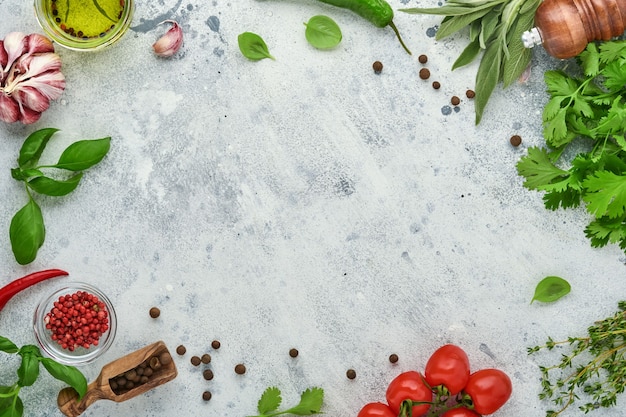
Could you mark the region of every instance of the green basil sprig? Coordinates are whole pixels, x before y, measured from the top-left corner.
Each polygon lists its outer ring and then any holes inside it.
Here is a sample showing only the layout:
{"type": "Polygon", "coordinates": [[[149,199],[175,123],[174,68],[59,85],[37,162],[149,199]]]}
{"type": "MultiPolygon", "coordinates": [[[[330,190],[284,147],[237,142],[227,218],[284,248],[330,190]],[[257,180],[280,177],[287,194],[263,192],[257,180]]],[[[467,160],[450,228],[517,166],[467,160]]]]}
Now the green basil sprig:
{"type": "Polygon", "coordinates": [[[12,177],[16,180],[24,182],[29,201],[14,216],[11,222],[9,231],[12,248],[16,261],[23,265],[30,263],[35,259],[39,248],[43,245],[45,238],[45,227],[41,209],[33,197],[33,192],[50,196],[64,196],[75,190],[83,176],[82,171],[94,166],[102,160],[110,149],[110,137],[99,139],[78,141],[68,146],[62,153],[57,163],[53,165],[39,165],[39,160],[50,139],[59,130],[54,128],[46,128],[34,132],[26,139],[20,151],[18,159],[18,167],[11,170],[12,177]],[[49,169],[69,171],[75,173],[67,178],[61,179],[50,177],[43,172],[49,169]]]}
{"type": "Polygon", "coordinates": [[[447,37],[464,28],[469,28],[469,43],[454,63],[452,69],[470,64],[483,51],[475,81],[475,102],[476,124],[480,123],[484,110],[491,95],[498,83],[502,82],[505,88],[518,79],[531,61],[531,51],[523,46],[521,38],[522,34],[533,27],[535,12],[542,0],[448,0],[444,6],[433,8],[415,8],[401,9],[401,11],[412,14],[428,14],[445,16],[436,34],[437,40],[447,37]]]}
{"type": "Polygon", "coordinates": [[[56,379],[66,383],[76,390],[80,399],[84,396],[87,390],[87,382],[85,377],[76,367],[60,364],[52,359],[43,357],[38,347],[31,345],[25,345],[19,348],[11,341],[7,337],[0,336],[0,351],[11,354],[18,354],[21,358],[21,362],[17,372],[18,379],[14,384],[7,386],[0,386],[0,417],[22,417],[24,414],[24,408],[23,403],[19,396],[21,388],[33,385],[39,376],[40,364],[56,379]]]}

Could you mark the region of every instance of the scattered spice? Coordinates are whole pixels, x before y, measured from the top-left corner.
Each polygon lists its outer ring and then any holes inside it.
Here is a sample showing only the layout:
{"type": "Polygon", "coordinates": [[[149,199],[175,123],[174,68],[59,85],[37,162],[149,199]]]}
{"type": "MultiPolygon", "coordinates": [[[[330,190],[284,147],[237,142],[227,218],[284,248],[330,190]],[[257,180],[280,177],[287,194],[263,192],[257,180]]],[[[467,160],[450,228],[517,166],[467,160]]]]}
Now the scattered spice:
{"type": "Polygon", "coordinates": [[[289,350],[289,356],[293,358],[295,358],[297,357],[299,353],[297,349],[293,348],[289,350]]]}
{"type": "Polygon", "coordinates": [[[218,349],[220,348],[221,344],[218,340],[214,340],[211,344],[212,348],[217,350],[218,349]]]}
{"type": "Polygon", "coordinates": [[[209,401],[212,397],[212,395],[210,391],[204,391],[202,395],[202,399],[205,401],[209,401]]]}
{"type": "Polygon", "coordinates": [[[432,87],[436,90],[438,90],[441,86],[440,82],[436,81],[435,80],[432,84],[432,87]]]}
{"type": "Polygon", "coordinates": [[[211,362],[211,356],[209,354],[205,353],[206,354],[203,354],[201,358],[201,362],[204,364],[207,364],[211,362]]]}
{"type": "Polygon", "coordinates": [[[399,358],[397,354],[391,354],[389,357],[389,361],[394,364],[398,362],[399,358]]]}
{"type": "Polygon", "coordinates": [[[418,57],[418,61],[422,64],[423,64],[427,63],[428,59],[427,55],[423,54],[418,57]]]}
{"type": "Polygon", "coordinates": [[[372,66],[373,66],[373,69],[376,74],[380,74],[381,73],[383,68],[383,64],[379,61],[375,61],[372,66]]]}
{"type": "Polygon", "coordinates": [[[469,89],[466,92],[466,97],[469,99],[471,99],[475,97],[475,92],[473,90],[469,89]]]}
{"type": "Polygon", "coordinates": [[[352,369],[348,369],[350,370],[347,370],[346,375],[348,379],[352,380],[356,378],[356,371],[352,369]]]}
{"type": "Polygon", "coordinates": [[[177,354],[182,356],[183,355],[186,353],[186,347],[184,345],[180,345],[176,348],[176,352],[177,354]]]}
{"type": "Polygon", "coordinates": [[[515,147],[517,147],[522,143],[522,139],[521,136],[517,135],[513,135],[510,139],[510,144],[515,147]]]}
{"type": "Polygon", "coordinates": [[[452,96],[451,99],[451,104],[455,106],[459,105],[460,103],[460,98],[457,96],[452,96]]]}
{"type": "Polygon", "coordinates": [[[158,318],[160,315],[160,309],[156,307],[152,307],[151,309],[150,307],[149,313],[150,317],[154,318],[158,318]]]}
{"type": "Polygon", "coordinates": [[[119,374],[114,377],[109,379],[109,384],[113,392],[117,395],[119,395],[138,387],[148,382],[150,379],[161,366],[171,363],[172,359],[168,352],[164,351],[159,354],[156,354],[148,358],[134,368],[119,374]]]}
{"type": "Polygon", "coordinates": [[[241,364],[237,364],[234,369],[236,374],[241,375],[245,373],[246,372],[246,368],[245,365],[241,364]]]}
{"type": "Polygon", "coordinates": [[[192,365],[195,366],[199,366],[201,362],[201,361],[200,357],[194,355],[193,357],[192,355],[191,361],[190,359],[192,365]]]}
{"type": "Polygon", "coordinates": [[[424,80],[428,79],[430,76],[430,70],[426,68],[422,68],[419,72],[419,77],[424,80]]]}
{"type": "Polygon", "coordinates": [[[203,371],[203,378],[206,380],[212,380],[214,376],[213,370],[207,369],[203,371]]]}

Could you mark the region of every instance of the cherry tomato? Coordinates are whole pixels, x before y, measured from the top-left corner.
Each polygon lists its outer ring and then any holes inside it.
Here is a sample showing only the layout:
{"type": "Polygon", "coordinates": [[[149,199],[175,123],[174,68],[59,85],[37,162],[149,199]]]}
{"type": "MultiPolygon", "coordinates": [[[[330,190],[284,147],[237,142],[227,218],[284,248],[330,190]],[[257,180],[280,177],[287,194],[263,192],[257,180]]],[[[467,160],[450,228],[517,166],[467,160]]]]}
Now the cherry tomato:
{"type": "Polygon", "coordinates": [[[432,387],[443,385],[447,388],[451,395],[456,395],[464,388],[469,379],[470,373],[470,368],[468,356],[460,347],[451,344],[447,344],[436,350],[429,359],[426,365],[424,374],[426,382],[432,387]]]}
{"type": "Polygon", "coordinates": [[[428,402],[428,404],[415,405],[412,409],[412,416],[419,416],[427,412],[431,405],[433,394],[420,373],[415,371],[409,371],[402,373],[392,380],[387,389],[386,394],[387,403],[396,416],[399,416],[402,403],[406,400],[411,400],[417,402],[428,402]]]}
{"type": "Polygon", "coordinates": [[[369,403],[364,406],[360,411],[357,417],[397,417],[397,414],[394,414],[392,410],[385,404],[380,402],[372,402],[374,403],[369,403]]]}
{"type": "Polygon", "coordinates": [[[462,407],[458,408],[451,409],[442,414],[441,417],[482,417],[477,413],[469,409],[462,407]]]}
{"type": "Polygon", "coordinates": [[[485,415],[492,414],[505,404],[510,397],[512,392],[512,384],[510,378],[503,372],[497,369],[482,369],[471,374],[468,382],[464,390],[471,398],[475,411],[480,414],[485,415]]]}

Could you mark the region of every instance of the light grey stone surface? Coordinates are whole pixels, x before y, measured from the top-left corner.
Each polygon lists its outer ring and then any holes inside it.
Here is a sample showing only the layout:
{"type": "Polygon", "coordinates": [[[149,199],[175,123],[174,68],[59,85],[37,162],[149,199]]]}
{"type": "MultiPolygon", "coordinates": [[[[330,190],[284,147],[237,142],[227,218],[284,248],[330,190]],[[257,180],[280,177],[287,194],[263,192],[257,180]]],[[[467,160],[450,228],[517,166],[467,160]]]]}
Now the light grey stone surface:
{"type": "MultiPolygon", "coordinates": [[[[582,232],[589,219],[584,209],[552,212],[545,210],[539,193],[525,190],[514,166],[529,146],[542,145],[541,110],[546,100],[542,72],[564,65],[536,49],[530,80],[495,91],[481,124],[475,127],[473,102],[463,95],[474,86],[475,65],[450,72],[450,67],[467,42],[464,33],[437,43],[432,36],[441,18],[397,13],[394,20],[414,55],[405,54],[390,29],[378,29],[353,13],[313,1],[255,0],[196,2],[139,0],[131,30],[117,45],[98,53],[79,53],[57,48],[68,84],[64,93],[34,126],[0,124],[0,246],[1,284],[36,270],[57,267],[71,272],[68,280],[88,281],[105,291],[114,302],[120,324],[114,346],[97,362],[81,369],[92,380],[105,363],[159,339],[173,349],[182,342],[189,353],[177,358],[178,379],[126,403],[97,402],[85,416],[253,416],[259,396],[271,384],[281,388],[286,406],[297,401],[300,392],[311,386],[324,387],[326,416],[355,416],[366,402],[383,400],[388,381],[404,370],[422,370],[430,354],[443,343],[456,343],[467,351],[473,368],[497,367],[510,374],[514,387],[512,398],[496,415],[504,417],[543,416],[549,405],[536,397],[540,389],[537,359],[527,356],[525,349],[546,339],[582,335],[590,324],[613,313],[626,290],[625,254],[616,246],[593,250],[582,232]],[[44,214],[48,234],[35,262],[20,267],[12,256],[8,235],[10,218],[27,201],[22,186],[9,176],[25,136],[43,126],[60,128],[43,157],[51,161],[73,140],[112,136],[112,150],[102,163],[89,171],[75,193],[61,198],[37,198],[44,214]],[[316,13],[331,16],[343,30],[343,42],[331,51],[318,51],[306,43],[303,23],[316,13]],[[183,47],[171,60],[154,57],[150,46],[167,28],[157,24],[167,18],[178,20],[186,34],[183,47]],[[546,275],[560,275],[572,283],[572,293],[553,305],[528,304],[538,281],[546,275]],[[276,60],[249,61],[239,53],[236,36],[247,30],[263,36],[276,60]],[[216,379],[207,383],[188,358],[209,351],[216,379]],[[428,54],[431,80],[419,79],[419,54],[428,54]],[[523,145],[514,149],[508,142],[512,134],[522,135],[523,145]],[[161,308],[161,317],[154,321],[147,313],[152,305],[161,308]],[[249,372],[236,376],[233,367],[244,362],[249,372]],[[453,94],[463,98],[457,109],[448,103],[453,94]],[[385,65],[379,76],[371,68],[377,59],[385,65]],[[210,402],[203,402],[200,394],[207,389],[214,393],[210,402]],[[348,381],[344,372],[355,368],[358,378],[348,381]],[[396,366],[386,360],[391,352],[400,355],[396,366]],[[209,349],[213,338],[222,342],[220,351],[209,349]],[[301,352],[295,360],[287,355],[293,346],[301,352]],[[438,92],[429,85],[434,79],[442,83],[438,92]]],[[[35,343],[30,323],[35,303],[59,283],[50,281],[19,294],[0,314],[0,333],[20,344],[35,343]]],[[[27,416],[61,416],[54,403],[62,384],[42,373],[42,380],[22,391],[27,416]]],[[[0,0],[0,37],[12,31],[40,32],[29,1],[0,0]]],[[[0,356],[0,383],[14,382],[15,358],[0,356]]],[[[436,5],[435,1],[395,0],[392,8],[436,5]]],[[[622,416],[618,408],[598,413],[608,417],[622,416]]],[[[581,415],[574,407],[563,416],[581,415]]]]}

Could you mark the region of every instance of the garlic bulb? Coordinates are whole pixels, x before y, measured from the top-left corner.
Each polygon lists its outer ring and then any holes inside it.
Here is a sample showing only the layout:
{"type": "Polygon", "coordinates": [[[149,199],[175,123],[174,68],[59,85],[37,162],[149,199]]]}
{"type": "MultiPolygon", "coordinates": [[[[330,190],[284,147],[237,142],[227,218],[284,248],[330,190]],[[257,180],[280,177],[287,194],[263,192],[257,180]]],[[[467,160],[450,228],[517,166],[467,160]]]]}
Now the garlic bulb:
{"type": "Polygon", "coordinates": [[[0,120],[11,123],[19,121],[24,124],[35,123],[40,117],[42,112],[48,108],[51,100],[57,99],[65,89],[65,78],[61,72],[61,59],[54,51],[54,47],[51,41],[43,35],[35,34],[26,35],[20,32],[13,32],[6,35],[5,39],[0,41],[0,120]]]}
{"type": "Polygon", "coordinates": [[[156,55],[163,57],[169,57],[175,54],[181,46],[183,41],[183,34],[182,29],[176,21],[172,20],[167,20],[161,23],[172,23],[172,27],[159,39],[153,44],[153,48],[156,55]]]}

